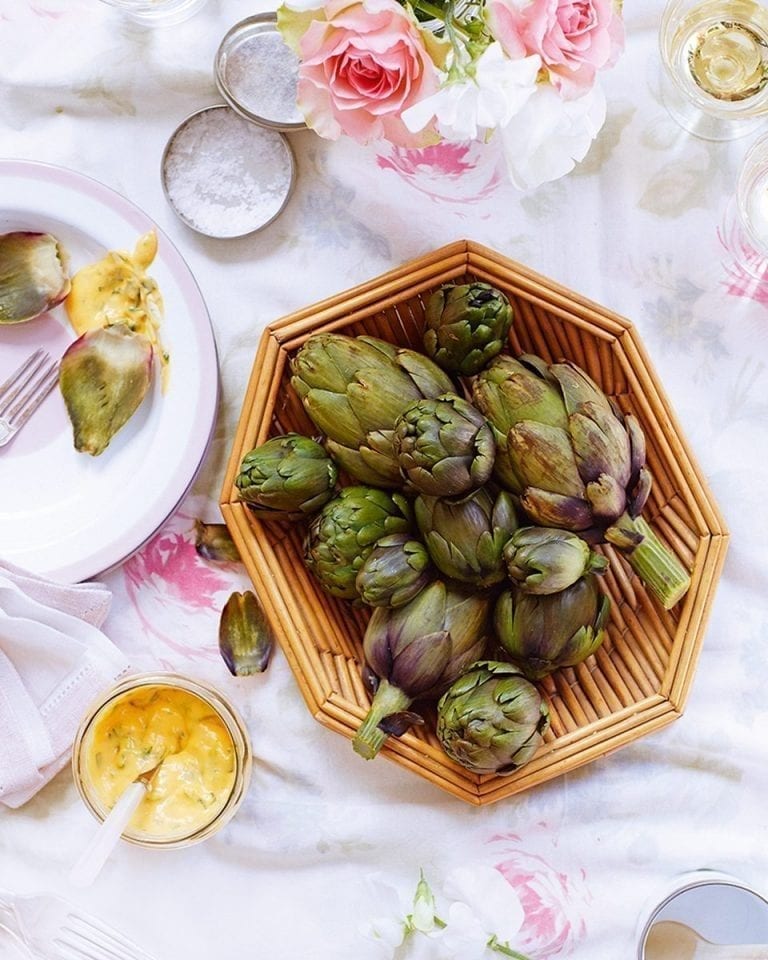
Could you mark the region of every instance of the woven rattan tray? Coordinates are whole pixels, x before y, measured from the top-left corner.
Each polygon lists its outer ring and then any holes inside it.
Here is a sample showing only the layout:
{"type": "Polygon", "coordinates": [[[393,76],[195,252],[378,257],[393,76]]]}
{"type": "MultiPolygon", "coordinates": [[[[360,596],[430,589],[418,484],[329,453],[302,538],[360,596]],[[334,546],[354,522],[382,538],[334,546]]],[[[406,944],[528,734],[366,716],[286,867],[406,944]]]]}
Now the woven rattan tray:
{"type": "Polygon", "coordinates": [[[586,764],[680,717],[690,688],[712,600],[725,555],[728,536],[721,517],[689,449],[636,331],[627,320],[472,241],[455,242],[349,291],[279,320],[268,327],[259,344],[221,495],[222,512],[310,710],[321,723],[350,738],[368,710],[369,697],[360,678],[362,637],[369,613],[326,595],[301,562],[305,526],[258,521],[238,498],[233,482],[244,454],[274,434],[290,431],[317,433],[289,384],[288,360],[311,333],[333,330],[351,335],[365,333],[420,350],[424,301],[430,292],[446,281],[484,280],[505,291],[516,309],[510,340],[511,352],[535,352],[551,362],[564,357],[581,365],[622,407],[637,414],[645,431],[654,486],[645,514],[657,533],[692,573],[692,585],[685,599],[669,613],[652,600],[622,558],[606,545],[611,568],[602,583],[613,599],[608,636],[597,654],[575,668],[562,669],[540,683],[551,707],[552,727],[534,759],[510,776],[477,776],[450,760],[441,749],[430,724],[387,741],[382,754],[467,802],[486,805],[586,764]]]}

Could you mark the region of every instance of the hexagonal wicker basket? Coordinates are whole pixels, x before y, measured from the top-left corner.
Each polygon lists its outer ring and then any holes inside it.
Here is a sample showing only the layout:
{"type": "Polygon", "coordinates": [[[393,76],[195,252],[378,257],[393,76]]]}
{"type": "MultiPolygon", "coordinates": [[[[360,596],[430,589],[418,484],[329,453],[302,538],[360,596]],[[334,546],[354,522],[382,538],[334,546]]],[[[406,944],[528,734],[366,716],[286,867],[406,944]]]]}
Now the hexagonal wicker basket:
{"type": "Polygon", "coordinates": [[[244,454],[274,434],[290,431],[317,434],[289,383],[288,359],[313,332],[334,330],[351,335],[365,333],[420,350],[424,300],[445,281],[483,280],[504,291],[516,308],[510,339],[511,353],[534,352],[551,361],[566,357],[581,365],[624,410],[636,413],[645,431],[654,486],[645,515],[659,536],[693,574],[688,596],[670,613],[653,601],[620,555],[606,545],[610,568],[602,583],[613,599],[608,636],[596,654],[575,668],[561,669],[540,684],[550,706],[552,723],[545,742],[531,761],[513,775],[476,775],[450,760],[441,750],[432,723],[387,741],[381,753],[461,799],[478,805],[497,801],[579,767],[679,718],[689,691],[709,611],[727,547],[727,531],[637,335],[627,320],[474,242],[460,240],[364,284],[272,323],[265,331],[256,356],[222,492],[221,509],[310,711],[320,722],[351,739],[367,710],[370,698],[361,681],[361,640],[369,613],[326,595],[301,562],[305,525],[261,521],[238,499],[233,482],[244,454]]]}

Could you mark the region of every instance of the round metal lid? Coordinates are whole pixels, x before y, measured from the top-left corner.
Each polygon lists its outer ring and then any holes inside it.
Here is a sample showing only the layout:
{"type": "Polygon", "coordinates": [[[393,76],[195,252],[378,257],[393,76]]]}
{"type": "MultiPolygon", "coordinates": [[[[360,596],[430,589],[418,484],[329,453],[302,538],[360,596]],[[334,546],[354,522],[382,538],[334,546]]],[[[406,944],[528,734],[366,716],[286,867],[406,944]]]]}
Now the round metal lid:
{"type": "Polygon", "coordinates": [[[234,25],[223,38],[215,57],[214,70],[217,85],[226,102],[242,116],[258,124],[278,130],[297,130],[306,128],[306,124],[297,106],[297,91],[299,60],[292,50],[287,46],[277,28],[277,17],[275,13],[262,13],[247,18],[234,25]]]}

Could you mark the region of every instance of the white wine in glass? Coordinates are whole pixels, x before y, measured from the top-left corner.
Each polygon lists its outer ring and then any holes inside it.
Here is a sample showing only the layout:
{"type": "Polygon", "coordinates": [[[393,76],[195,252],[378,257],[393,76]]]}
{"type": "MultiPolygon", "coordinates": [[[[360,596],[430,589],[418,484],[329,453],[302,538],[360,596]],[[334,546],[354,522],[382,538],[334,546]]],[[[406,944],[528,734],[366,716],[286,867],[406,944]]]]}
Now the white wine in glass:
{"type": "Polygon", "coordinates": [[[752,132],[768,117],[768,7],[753,0],[671,0],[664,12],[660,35],[661,54],[667,77],[663,92],[665,102],[673,116],[685,129],[707,139],[726,140],[752,132]]]}

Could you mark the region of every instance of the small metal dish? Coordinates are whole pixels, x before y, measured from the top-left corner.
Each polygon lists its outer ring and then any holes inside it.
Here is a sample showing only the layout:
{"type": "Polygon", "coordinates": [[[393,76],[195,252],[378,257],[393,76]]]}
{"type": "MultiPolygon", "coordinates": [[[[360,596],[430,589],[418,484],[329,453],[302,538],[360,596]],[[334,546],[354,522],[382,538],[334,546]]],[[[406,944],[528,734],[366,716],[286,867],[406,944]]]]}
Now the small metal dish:
{"type": "Polygon", "coordinates": [[[251,122],[225,104],[217,104],[197,111],[186,118],[169,138],[161,159],[161,182],[167,200],[178,217],[189,227],[202,235],[218,239],[243,237],[263,229],[273,222],[285,207],[294,189],[296,177],[296,162],[288,140],[280,131],[251,122]]]}
{"type": "Polygon", "coordinates": [[[247,18],[234,25],[225,35],[218,49],[214,63],[215,79],[220,92],[228,104],[242,116],[251,121],[276,130],[287,131],[306,129],[306,124],[296,104],[299,61],[293,52],[284,42],[277,28],[277,17],[275,13],[262,13],[247,18]]]}

